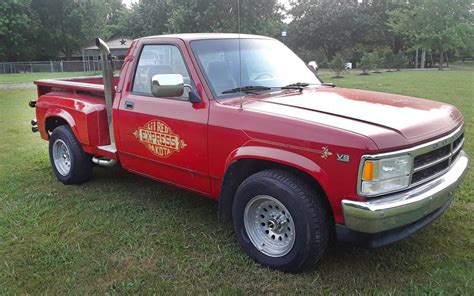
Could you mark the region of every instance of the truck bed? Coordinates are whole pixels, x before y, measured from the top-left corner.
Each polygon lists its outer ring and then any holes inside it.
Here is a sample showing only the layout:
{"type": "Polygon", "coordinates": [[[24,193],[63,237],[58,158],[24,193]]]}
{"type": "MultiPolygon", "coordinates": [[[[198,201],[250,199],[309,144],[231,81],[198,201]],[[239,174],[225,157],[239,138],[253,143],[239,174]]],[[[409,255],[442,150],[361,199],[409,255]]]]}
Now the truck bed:
{"type": "MultiPolygon", "coordinates": [[[[77,77],[61,79],[47,79],[37,80],[33,82],[38,88],[38,95],[40,96],[49,92],[53,90],[65,90],[85,92],[89,92],[104,95],[104,87],[103,83],[102,76],[86,76],[82,77],[77,77]]],[[[118,82],[118,76],[114,78],[114,86],[116,86],[118,82]]]]}
{"type": "MultiPolygon", "coordinates": [[[[38,129],[43,139],[49,139],[49,134],[57,123],[54,122],[66,121],[71,128],[84,150],[93,155],[99,154],[106,155],[110,158],[115,158],[115,147],[108,147],[110,140],[107,119],[106,105],[103,81],[102,77],[98,76],[90,76],[88,77],[78,77],[63,79],[46,79],[34,81],[37,86],[38,98],[36,102],[36,110],[38,129]]],[[[114,77],[113,85],[116,86],[118,82],[118,77],[114,77]]]]}

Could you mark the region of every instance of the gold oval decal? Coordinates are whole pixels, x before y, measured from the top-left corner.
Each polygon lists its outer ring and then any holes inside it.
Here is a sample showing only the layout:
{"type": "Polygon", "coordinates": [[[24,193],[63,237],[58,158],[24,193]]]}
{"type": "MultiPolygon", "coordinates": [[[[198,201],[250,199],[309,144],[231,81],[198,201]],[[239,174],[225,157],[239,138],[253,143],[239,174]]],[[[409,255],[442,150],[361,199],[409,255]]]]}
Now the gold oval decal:
{"type": "Polygon", "coordinates": [[[166,158],[170,156],[175,152],[179,152],[184,149],[187,145],[185,144],[184,140],[180,139],[179,135],[173,133],[172,129],[165,123],[159,120],[151,120],[143,126],[134,131],[133,134],[138,139],[140,143],[144,144],[151,152],[157,156],[162,158],[166,158]]]}

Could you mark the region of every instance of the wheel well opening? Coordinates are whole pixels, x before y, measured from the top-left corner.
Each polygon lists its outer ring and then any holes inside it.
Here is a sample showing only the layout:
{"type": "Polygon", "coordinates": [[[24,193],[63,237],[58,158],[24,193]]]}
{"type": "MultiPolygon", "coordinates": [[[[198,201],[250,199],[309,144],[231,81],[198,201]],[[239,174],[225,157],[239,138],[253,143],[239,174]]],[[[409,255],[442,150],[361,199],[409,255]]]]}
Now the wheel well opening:
{"type": "Polygon", "coordinates": [[[56,128],[63,125],[68,125],[68,123],[62,118],[54,116],[51,116],[46,119],[45,127],[48,134],[49,135],[51,135],[52,131],[56,128]]]}
{"type": "Polygon", "coordinates": [[[323,201],[328,212],[330,219],[334,217],[331,206],[323,189],[320,185],[312,176],[305,172],[293,167],[275,162],[257,159],[243,159],[236,161],[230,165],[225,174],[222,184],[222,188],[219,201],[219,220],[225,222],[232,222],[232,206],[235,193],[242,182],[250,176],[258,172],[269,169],[281,169],[292,173],[302,179],[306,183],[323,195],[323,201]]]}

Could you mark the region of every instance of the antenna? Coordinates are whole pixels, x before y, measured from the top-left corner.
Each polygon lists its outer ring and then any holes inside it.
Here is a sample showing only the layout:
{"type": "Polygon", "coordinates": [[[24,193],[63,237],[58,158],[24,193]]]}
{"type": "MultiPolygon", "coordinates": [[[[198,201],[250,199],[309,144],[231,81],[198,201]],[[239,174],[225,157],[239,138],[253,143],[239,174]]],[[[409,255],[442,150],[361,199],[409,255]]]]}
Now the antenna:
{"type": "Polygon", "coordinates": [[[237,7],[238,21],[238,37],[239,57],[239,83],[240,93],[239,91],[240,97],[240,109],[243,109],[243,97],[241,92],[242,84],[242,69],[241,50],[241,28],[240,9],[240,0],[237,0],[238,8],[237,7]]]}

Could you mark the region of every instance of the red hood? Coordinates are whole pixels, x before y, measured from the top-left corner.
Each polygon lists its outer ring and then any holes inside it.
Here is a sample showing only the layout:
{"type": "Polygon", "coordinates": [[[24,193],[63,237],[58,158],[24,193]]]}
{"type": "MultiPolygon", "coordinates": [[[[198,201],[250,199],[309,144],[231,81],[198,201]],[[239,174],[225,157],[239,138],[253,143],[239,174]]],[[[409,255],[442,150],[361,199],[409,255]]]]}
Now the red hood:
{"type": "Polygon", "coordinates": [[[282,115],[316,122],[348,130],[371,137],[380,149],[386,149],[409,145],[438,137],[451,131],[462,123],[462,115],[454,106],[429,100],[385,93],[350,89],[325,87],[306,89],[301,93],[294,91],[289,91],[282,95],[264,95],[258,96],[258,100],[246,100],[245,107],[265,112],[278,113],[282,115]]]}

